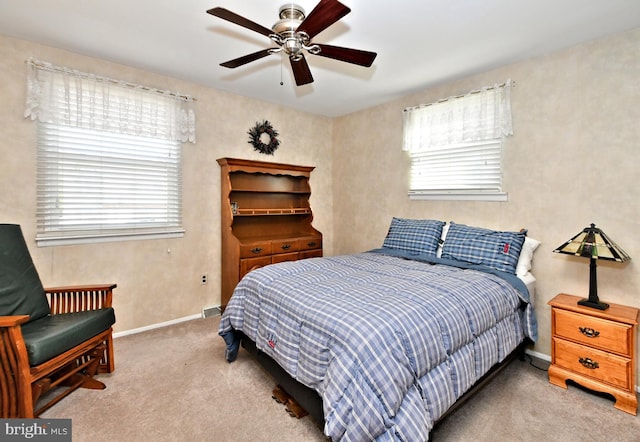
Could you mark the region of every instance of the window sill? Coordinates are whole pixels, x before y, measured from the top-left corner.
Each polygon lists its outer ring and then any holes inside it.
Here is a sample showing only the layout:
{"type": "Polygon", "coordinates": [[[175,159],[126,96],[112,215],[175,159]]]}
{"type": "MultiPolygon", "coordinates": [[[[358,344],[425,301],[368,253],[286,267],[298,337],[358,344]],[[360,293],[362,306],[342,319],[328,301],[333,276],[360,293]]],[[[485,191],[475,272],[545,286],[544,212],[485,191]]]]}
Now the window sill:
{"type": "Polygon", "coordinates": [[[36,236],[36,242],[38,247],[47,247],[68,245],[89,244],[111,242],[140,240],[163,239],[184,237],[185,229],[177,229],[169,231],[143,232],[129,233],[97,234],[94,235],[88,234],[49,236],[36,236]]]}
{"type": "Polygon", "coordinates": [[[409,192],[409,200],[418,200],[459,201],[476,201],[499,202],[504,202],[508,201],[508,193],[504,192],[480,193],[454,192],[430,193],[418,192],[409,192]]]}

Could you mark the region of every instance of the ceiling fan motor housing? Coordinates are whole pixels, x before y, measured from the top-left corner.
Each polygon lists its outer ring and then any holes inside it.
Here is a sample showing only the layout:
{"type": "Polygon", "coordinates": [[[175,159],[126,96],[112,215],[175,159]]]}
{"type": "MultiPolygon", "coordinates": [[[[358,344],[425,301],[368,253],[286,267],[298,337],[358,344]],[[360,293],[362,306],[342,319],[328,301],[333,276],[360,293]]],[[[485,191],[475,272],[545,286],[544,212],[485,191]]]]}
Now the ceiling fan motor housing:
{"type": "Polygon", "coordinates": [[[295,32],[305,18],[305,12],[303,8],[298,5],[290,3],[280,7],[279,12],[280,20],[273,25],[272,29],[276,35],[269,37],[283,47],[281,49],[293,60],[297,61],[301,59],[303,55],[303,49],[310,49],[306,46],[309,41],[308,35],[303,32],[295,32]]]}
{"type": "Polygon", "coordinates": [[[300,24],[301,24],[305,17],[305,12],[303,8],[295,4],[287,4],[280,7],[279,14],[280,19],[273,25],[272,30],[278,34],[288,32],[294,33],[300,24]]]}

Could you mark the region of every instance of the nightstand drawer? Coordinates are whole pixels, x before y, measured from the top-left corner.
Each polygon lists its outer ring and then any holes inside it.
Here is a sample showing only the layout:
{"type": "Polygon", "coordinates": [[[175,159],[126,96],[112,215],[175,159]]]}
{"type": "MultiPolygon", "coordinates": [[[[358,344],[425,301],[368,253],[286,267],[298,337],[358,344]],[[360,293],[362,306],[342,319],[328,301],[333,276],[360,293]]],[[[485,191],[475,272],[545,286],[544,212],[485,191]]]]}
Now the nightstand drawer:
{"type": "Polygon", "coordinates": [[[625,358],[602,351],[554,337],[553,344],[554,364],[558,366],[584,375],[623,389],[630,390],[631,371],[633,365],[631,359],[625,358]]]}
{"type": "Polygon", "coordinates": [[[630,356],[632,353],[631,344],[631,334],[633,329],[630,325],[573,312],[560,309],[553,309],[553,328],[555,335],[593,347],[626,356],[630,356]]]}

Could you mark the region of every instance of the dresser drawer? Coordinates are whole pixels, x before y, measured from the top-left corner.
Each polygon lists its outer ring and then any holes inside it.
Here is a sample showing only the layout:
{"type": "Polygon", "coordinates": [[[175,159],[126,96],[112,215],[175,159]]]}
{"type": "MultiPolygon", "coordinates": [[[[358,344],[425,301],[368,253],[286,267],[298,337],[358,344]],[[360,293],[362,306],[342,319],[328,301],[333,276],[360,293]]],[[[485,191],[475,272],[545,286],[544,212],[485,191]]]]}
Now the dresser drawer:
{"type": "Polygon", "coordinates": [[[262,242],[256,242],[245,244],[240,245],[240,258],[246,258],[255,257],[269,255],[272,253],[272,248],[271,241],[264,241],[262,242]]]}
{"type": "Polygon", "coordinates": [[[239,277],[240,279],[245,275],[256,268],[263,267],[272,263],[272,256],[266,256],[264,257],[252,258],[240,259],[240,272],[239,277]]]}
{"type": "Polygon", "coordinates": [[[322,248],[322,238],[319,236],[314,236],[312,237],[302,238],[298,240],[299,250],[304,250],[317,249],[322,248]]]}
{"type": "Polygon", "coordinates": [[[273,264],[281,262],[291,261],[295,261],[298,260],[299,256],[298,252],[291,252],[293,253],[288,253],[274,254],[272,257],[272,262],[273,264]]]}
{"type": "Polygon", "coordinates": [[[272,253],[274,254],[294,252],[298,252],[299,242],[296,238],[292,240],[276,240],[272,241],[272,253]]]}
{"type": "Polygon", "coordinates": [[[554,349],[553,350],[554,359],[552,363],[560,367],[627,390],[633,388],[630,384],[632,377],[631,370],[633,365],[631,359],[619,356],[554,337],[553,342],[554,349]]]}
{"type": "Polygon", "coordinates": [[[298,254],[300,255],[299,257],[300,259],[304,259],[316,257],[322,257],[323,255],[323,250],[321,249],[314,249],[310,250],[302,251],[298,254]]]}
{"type": "Polygon", "coordinates": [[[561,337],[593,347],[626,356],[630,356],[632,353],[631,345],[632,339],[631,334],[634,328],[630,325],[599,318],[565,310],[559,309],[553,309],[553,329],[555,332],[555,336],[561,337]]]}

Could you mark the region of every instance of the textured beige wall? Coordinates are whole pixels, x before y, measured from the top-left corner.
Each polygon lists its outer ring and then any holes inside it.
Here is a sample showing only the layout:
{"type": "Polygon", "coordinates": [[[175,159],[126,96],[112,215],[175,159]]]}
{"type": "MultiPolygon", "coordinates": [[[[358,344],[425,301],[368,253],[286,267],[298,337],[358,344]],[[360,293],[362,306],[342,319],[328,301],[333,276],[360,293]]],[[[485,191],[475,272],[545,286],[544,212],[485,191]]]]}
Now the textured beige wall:
{"type": "Polygon", "coordinates": [[[582,295],[588,292],[589,265],[587,260],[552,253],[553,249],[594,221],[635,260],[625,264],[602,262],[598,265],[599,294],[602,300],[640,307],[640,188],[639,184],[640,162],[640,28],[556,53],[447,83],[386,104],[334,120],[333,135],[333,163],[335,238],[335,253],[348,253],[380,247],[392,216],[439,219],[504,230],[528,228],[530,236],[543,242],[535,255],[533,271],[538,280],[536,304],[540,338],[535,351],[550,355],[550,310],[546,303],[560,291],[582,295]],[[509,202],[454,202],[410,201],[406,195],[408,158],[401,150],[403,108],[466,92],[482,86],[502,82],[508,78],[517,81],[512,93],[513,136],[506,141],[504,161],[504,187],[509,193],[509,202]]]}
{"type": "Polygon", "coordinates": [[[311,181],[313,192],[314,226],[324,234],[326,253],[332,254],[333,222],[332,217],[331,120],[277,106],[116,64],[18,40],[0,36],[0,182],[0,222],[21,224],[41,277],[46,286],[100,282],[114,282],[118,284],[115,295],[117,318],[116,331],[124,331],[198,314],[203,308],[220,305],[220,218],[219,167],[215,159],[226,156],[315,166],[311,181]],[[30,57],[100,75],[192,95],[197,98],[197,144],[183,143],[183,219],[186,232],[184,238],[174,239],[120,242],[106,244],[39,248],[35,244],[36,123],[23,119],[25,92],[25,60],[30,57]],[[281,145],[273,156],[258,154],[248,142],[247,130],[258,121],[268,119],[280,133],[281,145]],[[210,283],[201,286],[198,276],[203,273],[208,273],[210,283]]]}
{"type": "Polygon", "coordinates": [[[199,313],[202,307],[219,305],[219,171],[215,160],[223,155],[317,166],[312,178],[315,226],[325,234],[326,254],[351,253],[380,246],[392,216],[440,219],[499,229],[528,228],[531,236],[544,242],[536,253],[533,271],[538,279],[536,308],[540,325],[540,339],[534,350],[550,354],[550,314],[546,302],[558,292],[585,294],[588,283],[588,261],[550,252],[557,246],[591,222],[595,222],[636,260],[623,265],[601,262],[598,269],[600,299],[640,307],[640,238],[639,232],[640,191],[638,185],[640,126],[640,30],[634,30],[543,57],[444,84],[383,105],[332,120],[300,113],[288,109],[147,72],[14,39],[0,37],[0,116],[3,122],[0,143],[0,222],[21,223],[45,285],[113,281],[119,284],[116,295],[119,332],[199,313]],[[198,144],[184,144],[184,223],[187,234],[181,239],[120,242],[98,246],[35,247],[35,123],[23,119],[25,75],[24,60],[30,56],[89,72],[194,95],[198,100],[198,144]],[[409,201],[406,194],[408,158],[400,149],[402,136],[401,109],[509,79],[517,81],[512,96],[515,135],[506,141],[504,186],[509,193],[508,203],[409,201]],[[265,117],[280,131],[282,145],[273,157],[259,155],[246,142],[248,128],[265,117]],[[209,273],[210,283],[202,287],[197,280],[200,273],[209,273]]]}

